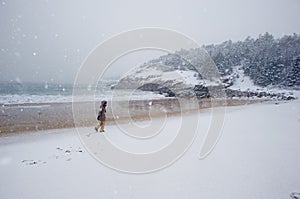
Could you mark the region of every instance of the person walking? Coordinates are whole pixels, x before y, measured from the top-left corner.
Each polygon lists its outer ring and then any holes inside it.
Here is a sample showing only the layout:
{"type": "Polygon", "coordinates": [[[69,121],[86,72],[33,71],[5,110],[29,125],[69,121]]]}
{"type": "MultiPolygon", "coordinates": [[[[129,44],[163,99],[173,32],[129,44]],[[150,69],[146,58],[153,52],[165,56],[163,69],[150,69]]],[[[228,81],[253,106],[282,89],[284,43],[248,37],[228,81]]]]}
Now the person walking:
{"type": "Polygon", "coordinates": [[[97,119],[99,123],[96,128],[94,129],[98,132],[100,128],[100,132],[104,132],[105,123],[106,117],[106,111],[107,101],[103,100],[102,102],[101,100],[100,108],[98,114],[97,119]]]}

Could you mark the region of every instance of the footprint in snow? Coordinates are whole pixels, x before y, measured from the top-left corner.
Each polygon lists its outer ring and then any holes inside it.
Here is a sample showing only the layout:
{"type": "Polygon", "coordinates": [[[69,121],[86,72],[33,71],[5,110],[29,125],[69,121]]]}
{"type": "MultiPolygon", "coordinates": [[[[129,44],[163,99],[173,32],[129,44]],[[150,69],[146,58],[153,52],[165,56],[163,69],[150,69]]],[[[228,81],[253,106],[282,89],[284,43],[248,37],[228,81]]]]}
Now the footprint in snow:
{"type": "Polygon", "coordinates": [[[294,199],[300,199],[300,192],[292,192],[290,195],[291,198],[294,199]]]}
{"type": "Polygon", "coordinates": [[[26,165],[36,165],[41,163],[45,164],[46,162],[47,161],[35,160],[22,160],[22,164],[23,163],[26,165]]]}
{"type": "MultiPolygon", "coordinates": [[[[69,148],[65,149],[61,147],[58,147],[55,149],[59,151],[59,154],[54,154],[54,155],[49,157],[49,159],[55,158],[56,159],[63,158],[67,158],[64,160],[68,161],[71,161],[72,154],[76,152],[77,153],[83,153],[83,151],[80,146],[76,149],[71,148],[73,147],[67,147],[69,148]]],[[[46,161],[38,160],[22,160],[21,162],[25,165],[33,166],[34,165],[40,164],[44,164],[48,163],[46,161]]]]}

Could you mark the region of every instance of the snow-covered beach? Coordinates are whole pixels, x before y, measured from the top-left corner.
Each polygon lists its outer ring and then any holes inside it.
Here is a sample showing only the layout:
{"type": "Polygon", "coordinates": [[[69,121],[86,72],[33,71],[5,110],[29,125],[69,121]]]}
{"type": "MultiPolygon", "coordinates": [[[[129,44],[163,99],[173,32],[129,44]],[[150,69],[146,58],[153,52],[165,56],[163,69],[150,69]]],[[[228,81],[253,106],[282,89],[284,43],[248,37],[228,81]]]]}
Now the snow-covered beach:
{"type": "MultiPolygon", "coordinates": [[[[190,117],[200,116],[198,134],[190,148],[180,159],[170,166],[162,170],[147,174],[130,174],[118,172],[105,166],[91,156],[80,140],[75,128],[40,131],[29,133],[12,133],[0,137],[0,198],[140,198],[273,198],[289,198],[293,192],[300,192],[300,181],[299,177],[300,159],[298,158],[300,150],[300,101],[299,99],[289,102],[271,102],[239,106],[227,107],[221,137],[211,154],[204,159],[199,159],[200,148],[211,121],[211,109],[206,109],[196,113],[191,113],[190,117]]],[[[90,138],[104,139],[104,135],[116,144],[129,151],[138,152],[152,151],[170,142],[174,136],[174,129],[180,122],[180,116],[173,116],[168,118],[168,123],[160,134],[151,140],[137,140],[127,136],[115,125],[107,125],[105,134],[96,133],[91,134],[90,138]]],[[[93,131],[93,127],[89,127],[87,131],[93,131]]],[[[145,124],[145,120],[141,124],[145,124]]]]}
{"type": "Polygon", "coordinates": [[[178,0],[154,1],[61,1],[57,0],[27,1],[0,0],[0,199],[176,199],[300,199],[300,25],[300,0],[228,1],[182,1],[178,0]]]}

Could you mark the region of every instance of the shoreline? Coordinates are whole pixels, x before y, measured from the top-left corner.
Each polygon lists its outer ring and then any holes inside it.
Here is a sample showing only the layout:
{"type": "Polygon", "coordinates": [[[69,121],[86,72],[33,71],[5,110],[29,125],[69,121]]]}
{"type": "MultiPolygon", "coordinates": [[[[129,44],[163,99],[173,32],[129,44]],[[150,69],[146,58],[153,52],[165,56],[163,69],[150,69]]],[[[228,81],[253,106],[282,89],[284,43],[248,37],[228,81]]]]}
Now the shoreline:
{"type": "MultiPolygon", "coordinates": [[[[28,132],[55,129],[75,128],[73,116],[72,102],[58,102],[56,103],[28,103],[20,104],[2,105],[0,113],[0,135],[13,133],[28,132]]],[[[183,112],[194,112],[212,107],[212,100],[208,98],[206,99],[197,99],[199,108],[191,107],[187,104],[185,107],[181,107],[177,98],[162,98],[164,99],[132,100],[128,102],[124,101],[109,101],[107,112],[107,125],[112,125],[118,122],[127,122],[130,118],[135,121],[146,120],[151,119],[149,114],[151,111],[151,117],[161,117],[166,114],[169,116],[179,115],[183,112]],[[112,106],[114,107],[112,111],[112,106]]],[[[80,127],[97,125],[96,117],[98,109],[99,103],[91,102],[75,102],[74,104],[79,105],[80,123],[75,125],[80,127]],[[89,105],[94,105],[96,110],[94,114],[87,113],[84,107],[89,105]]],[[[245,99],[214,99],[213,107],[227,106],[237,106],[265,102],[271,100],[267,99],[245,99]]]]}

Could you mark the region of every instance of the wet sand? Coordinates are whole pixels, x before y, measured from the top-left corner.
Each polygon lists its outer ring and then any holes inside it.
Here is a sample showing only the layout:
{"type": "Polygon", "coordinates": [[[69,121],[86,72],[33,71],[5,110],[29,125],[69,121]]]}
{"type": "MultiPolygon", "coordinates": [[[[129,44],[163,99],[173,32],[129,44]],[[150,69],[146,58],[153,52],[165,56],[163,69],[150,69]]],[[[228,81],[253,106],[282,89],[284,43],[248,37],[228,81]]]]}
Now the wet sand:
{"type": "MultiPolygon", "coordinates": [[[[73,111],[72,106],[76,105],[78,108],[76,114],[79,119],[76,123],[76,126],[92,126],[98,124],[96,119],[99,103],[89,102],[78,102],[73,104],[70,102],[68,103],[47,103],[33,104],[1,105],[0,118],[0,133],[2,134],[14,132],[33,131],[50,129],[67,128],[75,127],[73,116],[73,111]],[[87,106],[95,106],[94,114],[85,110],[87,106]]],[[[199,99],[198,102],[199,108],[190,105],[190,103],[181,104],[177,98],[164,98],[166,99],[140,100],[132,100],[128,102],[122,101],[118,101],[108,102],[107,115],[107,124],[114,124],[117,119],[120,122],[128,122],[128,119],[139,120],[146,120],[153,116],[158,117],[167,114],[168,116],[172,115],[181,114],[181,112],[190,112],[212,107],[223,106],[235,106],[256,103],[266,101],[261,99],[228,99],[224,100],[220,99],[215,99],[212,104],[211,99],[199,99]]],[[[188,102],[188,98],[183,101],[188,102]]]]}

